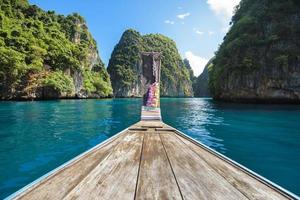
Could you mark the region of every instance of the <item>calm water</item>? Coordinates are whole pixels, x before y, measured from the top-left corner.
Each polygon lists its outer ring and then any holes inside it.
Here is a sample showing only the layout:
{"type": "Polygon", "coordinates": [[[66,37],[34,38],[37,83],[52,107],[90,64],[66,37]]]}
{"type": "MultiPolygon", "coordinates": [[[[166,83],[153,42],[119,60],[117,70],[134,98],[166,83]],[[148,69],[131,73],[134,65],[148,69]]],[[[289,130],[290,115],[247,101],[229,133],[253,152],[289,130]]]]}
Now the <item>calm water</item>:
{"type": "MultiPolygon", "coordinates": [[[[82,152],[92,147],[139,120],[140,108],[140,99],[119,99],[111,100],[73,100],[30,102],[0,102],[0,199],[15,191],[82,152]]],[[[274,182],[299,195],[300,188],[300,106],[292,105],[251,105],[216,103],[209,99],[176,99],[166,98],[161,101],[163,119],[167,123],[244,165],[274,182]]]]}

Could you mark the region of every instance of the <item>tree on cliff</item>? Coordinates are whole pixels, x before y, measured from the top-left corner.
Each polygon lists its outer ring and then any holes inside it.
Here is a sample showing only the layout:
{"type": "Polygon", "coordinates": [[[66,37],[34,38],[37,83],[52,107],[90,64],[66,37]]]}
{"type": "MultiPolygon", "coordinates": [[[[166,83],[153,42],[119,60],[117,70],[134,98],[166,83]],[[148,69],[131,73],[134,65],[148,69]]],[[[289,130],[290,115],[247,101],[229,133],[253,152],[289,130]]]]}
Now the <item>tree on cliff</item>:
{"type": "Polygon", "coordinates": [[[192,96],[193,94],[191,84],[189,69],[186,68],[179,54],[174,41],[160,34],[150,34],[142,36],[139,32],[129,29],[124,32],[119,42],[115,47],[110,58],[108,66],[108,71],[111,77],[113,87],[115,96],[141,96],[138,91],[139,83],[138,79],[139,71],[139,54],[143,51],[156,51],[162,53],[161,78],[161,95],[166,96],[192,96]]]}
{"type": "Polygon", "coordinates": [[[53,11],[46,12],[34,5],[30,5],[26,0],[0,0],[0,99],[23,98],[43,98],[49,95],[53,98],[66,97],[71,97],[76,95],[81,92],[87,95],[94,94],[101,96],[108,96],[112,91],[110,84],[109,76],[105,69],[103,64],[98,55],[96,43],[89,32],[83,18],[77,14],[73,14],[68,16],[58,15],[53,11]],[[54,96],[51,96],[50,91],[54,92],[54,96]]]}
{"type": "Polygon", "coordinates": [[[296,0],[242,0],[236,10],[235,14],[232,18],[232,27],[226,35],[223,42],[218,50],[210,72],[210,86],[213,96],[218,99],[233,100],[249,100],[300,101],[300,95],[299,91],[300,83],[300,1],[296,0]]]}

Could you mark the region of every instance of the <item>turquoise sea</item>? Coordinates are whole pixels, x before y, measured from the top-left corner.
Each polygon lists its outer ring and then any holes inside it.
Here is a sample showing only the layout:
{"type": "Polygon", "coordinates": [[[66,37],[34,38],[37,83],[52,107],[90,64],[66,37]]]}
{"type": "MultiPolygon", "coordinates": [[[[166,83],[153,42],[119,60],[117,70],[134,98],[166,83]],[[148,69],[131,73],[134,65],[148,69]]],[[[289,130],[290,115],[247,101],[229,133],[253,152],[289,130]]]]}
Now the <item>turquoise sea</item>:
{"type": "MultiPolygon", "coordinates": [[[[105,99],[103,100],[69,100],[26,102],[0,102],[0,200],[72,158],[106,139],[139,120],[141,99],[105,99]]],[[[243,104],[217,103],[211,99],[199,98],[163,98],[161,102],[163,121],[177,128],[197,140],[211,147],[274,182],[300,196],[300,105],[265,105],[243,104]]]]}

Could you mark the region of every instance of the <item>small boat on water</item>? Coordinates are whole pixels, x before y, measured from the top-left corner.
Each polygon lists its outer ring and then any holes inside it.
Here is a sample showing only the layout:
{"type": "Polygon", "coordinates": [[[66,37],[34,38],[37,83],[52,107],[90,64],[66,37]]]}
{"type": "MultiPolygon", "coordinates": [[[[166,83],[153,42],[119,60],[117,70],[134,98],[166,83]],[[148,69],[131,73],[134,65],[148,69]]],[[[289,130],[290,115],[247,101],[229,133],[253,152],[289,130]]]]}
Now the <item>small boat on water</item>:
{"type": "Polygon", "coordinates": [[[142,73],[147,72],[142,78],[146,86],[141,113],[141,121],[127,128],[109,139],[87,151],[28,185],[10,196],[7,199],[100,199],[106,200],[119,199],[263,199],[300,199],[297,196],[255,173],[203,144],[198,142],[176,129],[164,123],[161,116],[159,104],[159,85],[160,67],[159,54],[151,52],[143,54],[150,63],[143,63],[144,69],[142,73]]]}

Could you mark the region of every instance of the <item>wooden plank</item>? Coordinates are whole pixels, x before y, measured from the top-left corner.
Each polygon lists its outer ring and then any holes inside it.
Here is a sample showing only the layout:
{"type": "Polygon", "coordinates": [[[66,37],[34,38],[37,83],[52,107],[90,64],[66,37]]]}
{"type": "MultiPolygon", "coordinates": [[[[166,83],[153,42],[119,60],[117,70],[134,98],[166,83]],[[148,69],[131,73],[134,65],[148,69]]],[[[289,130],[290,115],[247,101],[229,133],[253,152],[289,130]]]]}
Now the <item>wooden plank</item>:
{"type": "Polygon", "coordinates": [[[145,120],[154,121],[154,120],[161,121],[161,115],[160,108],[157,108],[153,110],[145,110],[144,106],[143,108],[142,106],[141,116],[141,120],[145,120]]]}
{"type": "Polygon", "coordinates": [[[155,120],[157,121],[140,121],[132,126],[133,127],[137,127],[144,128],[153,127],[151,128],[155,127],[156,128],[161,127],[163,128],[168,126],[164,125],[161,121],[155,120]]]}
{"type": "Polygon", "coordinates": [[[287,199],[276,191],[252,177],[236,167],[235,167],[214,155],[190,141],[186,139],[181,136],[176,134],[179,139],[187,145],[203,160],[213,169],[217,172],[223,177],[232,185],[236,188],[247,197],[250,199],[258,199],[263,200],[274,199],[272,200],[281,199],[287,199]]]}
{"type": "Polygon", "coordinates": [[[94,149],[78,159],[66,166],[62,169],[56,172],[55,174],[51,175],[42,181],[43,182],[38,183],[16,197],[16,199],[61,199],[71,190],[96,166],[104,159],[108,156],[112,149],[116,147],[122,139],[126,133],[123,134],[99,147],[94,149]],[[63,183],[63,186],[60,184],[63,183]]]}
{"type": "Polygon", "coordinates": [[[173,128],[155,128],[155,131],[177,131],[173,128]]]}
{"type": "Polygon", "coordinates": [[[182,199],[181,195],[174,176],[171,169],[170,164],[167,157],[160,138],[159,134],[155,133],[147,132],[145,135],[140,169],[137,190],[136,195],[136,199],[182,199]]]}
{"type": "Polygon", "coordinates": [[[163,128],[163,126],[151,125],[148,125],[144,126],[141,127],[145,128],[163,128]]]}
{"type": "Polygon", "coordinates": [[[117,147],[113,151],[107,159],[102,162],[84,179],[63,199],[100,199],[104,200],[121,199],[133,199],[134,197],[139,166],[142,147],[143,139],[144,134],[138,133],[128,133],[117,147]]]}
{"type": "Polygon", "coordinates": [[[182,194],[185,199],[237,199],[242,200],[247,198],[229,183],[221,176],[212,169],[210,167],[204,160],[200,159],[200,157],[186,145],[175,136],[174,132],[163,132],[161,136],[163,144],[164,145],[172,166],[180,188],[182,194]]]}
{"type": "Polygon", "coordinates": [[[147,131],[149,129],[145,128],[130,128],[127,130],[132,131],[147,131]]]}

